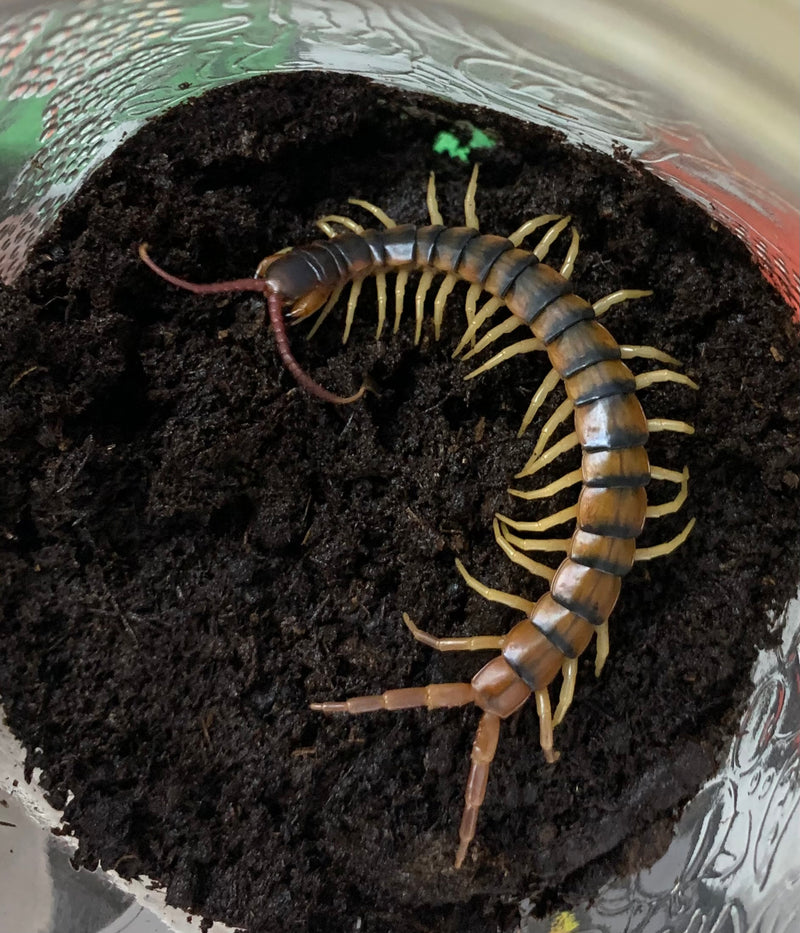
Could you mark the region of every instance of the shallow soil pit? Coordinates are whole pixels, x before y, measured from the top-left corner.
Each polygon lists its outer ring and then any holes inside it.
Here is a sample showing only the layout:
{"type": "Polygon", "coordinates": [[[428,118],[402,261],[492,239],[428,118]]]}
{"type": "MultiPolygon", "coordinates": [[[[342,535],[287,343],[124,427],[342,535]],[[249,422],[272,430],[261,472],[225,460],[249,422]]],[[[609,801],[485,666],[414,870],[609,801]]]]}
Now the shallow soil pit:
{"type": "MultiPolygon", "coordinates": [[[[0,687],[9,721],[58,804],[80,842],[75,862],[161,879],[170,902],[251,930],[376,931],[512,931],[522,896],[544,911],[592,894],[607,877],[648,864],[664,850],[679,808],[714,771],[750,689],[749,673],[758,648],[772,643],[768,616],[798,590],[798,343],[788,310],[763,281],[740,242],[637,167],[569,147],[552,133],[494,113],[392,91],[353,77],[297,73],[224,88],[176,108],[129,140],[95,173],[35,252],[21,280],[0,293],[2,598],[0,687]],[[268,253],[315,238],[314,219],[332,212],[371,222],[347,197],[367,198],[400,222],[424,223],[426,177],[434,169],[445,223],[460,224],[469,165],[433,147],[442,132],[467,141],[475,127],[495,143],[470,154],[481,162],[477,206],[483,232],[507,233],[538,213],[571,213],[582,236],[574,289],[591,301],[622,287],[654,288],[654,296],[613,308],[603,321],[621,343],[654,345],[679,358],[701,391],[668,384],[641,393],[648,415],[692,421],[696,435],[653,434],[651,462],[691,472],[689,501],[680,513],[648,524],[641,545],[669,539],[694,515],[698,523],[687,543],[669,558],[634,566],[611,620],[611,655],[600,679],[593,676],[593,649],[582,658],[575,701],[556,737],[562,760],[550,767],[541,759],[533,704],[504,724],[476,839],[461,872],[451,868],[477,712],[468,709],[329,718],[307,710],[309,702],[473,676],[486,655],[440,654],[414,642],[400,621],[403,610],[436,635],[504,633],[520,614],[479,598],[459,578],[453,559],[492,587],[537,597],[545,585],[501,554],[492,537],[493,514],[535,518],[574,503],[574,488],[538,504],[511,499],[505,489],[530,452],[538,427],[517,439],[520,420],[548,365],[541,355],[521,355],[473,381],[462,380],[473,364],[450,359],[463,327],[464,288],[451,295],[438,344],[427,316],[419,347],[413,341],[412,281],[400,333],[375,340],[375,287],[365,283],[349,342],[343,347],[341,307],[309,342],[303,325],[289,334],[300,363],[327,387],[347,395],[367,375],[377,391],[342,409],[308,398],[281,366],[257,295],[192,296],[155,278],[135,256],[143,240],[166,269],[200,282],[248,276],[268,253]]],[[[566,455],[530,487],[575,467],[566,455]]],[[[671,498],[675,488],[653,483],[653,502],[671,498]]],[[[557,266],[568,248],[566,235],[551,250],[557,266]]],[[[536,421],[539,427],[561,399],[554,396],[536,421]]]]}

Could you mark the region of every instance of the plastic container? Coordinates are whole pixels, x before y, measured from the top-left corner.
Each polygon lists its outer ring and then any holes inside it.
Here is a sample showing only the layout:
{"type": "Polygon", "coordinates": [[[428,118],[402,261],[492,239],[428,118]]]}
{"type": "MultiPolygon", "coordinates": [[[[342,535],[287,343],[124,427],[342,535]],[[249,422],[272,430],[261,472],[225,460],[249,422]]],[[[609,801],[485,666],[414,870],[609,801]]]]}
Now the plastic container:
{"type": "MultiPolygon", "coordinates": [[[[608,152],[626,153],[700,205],[747,243],[765,273],[798,315],[800,307],[800,222],[798,218],[798,6],[790,1],[704,0],[532,3],[528,0],[395,3],[366,0],[205,0],[82,0],[31,8],[24,2],[0,2],[0,277],[12,283],[31,245],[94,167],[146,119],[207,88],[274,70],[322,69],[363,74],[391,85],[491,107],[562,131],[570,141],[608,152]]],[[[800,822],[800,665],[798,661],[800,618],[796,602],[785,626],[783,648],[761,656],[751,703],[724,768],[687,809],[669,851],[652,869],[628,880],[610,882],[591,906],[543,922],[528,919],[521,903],[522,933],[554,929],[659,931],[786,928],[800,913],[800,861],[796,844],[800,822]]],[[[79,909],[96,918],[92,930],[158,930],[139,884],[136,902],[97,876],[64,871],[63,848],[40,829],[59,819],[21,779],[20,753],[7,733],[0,732],[0,790],[20,804],[16,861],[0,852],[0,905],[8,905],[8,930],[70,930],[79,909]],[[18,864],[25,824],[31,847],[23,878],[12,883],[11,869],[18,864]]],[[[186,928],[182,912],[171,912],[169,928],[186,928]]]]}

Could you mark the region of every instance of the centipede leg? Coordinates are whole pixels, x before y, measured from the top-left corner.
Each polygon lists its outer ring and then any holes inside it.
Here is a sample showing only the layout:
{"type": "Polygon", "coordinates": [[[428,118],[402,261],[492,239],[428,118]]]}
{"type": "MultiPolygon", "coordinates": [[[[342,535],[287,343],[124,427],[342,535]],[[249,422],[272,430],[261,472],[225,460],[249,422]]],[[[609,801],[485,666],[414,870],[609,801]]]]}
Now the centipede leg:
{"type": "Polygon", "coordinates": [[[502,537],[509,543],[523,551],[563,552],[567,552],[572,538],[558,539],[523,538],[519,536],[512,534],[504,524],[501,529],[502,537]]]}
{"type": "Polygon", "coordinates": [[[526,463],[522,470],[515,474],[515,478],[520,478],[534,474],[548,465],[556,459],[562,454],[579,445],[579,440],[576,432],[572,432],[560,440],[538,457],[531,457],[526,463]]]}
{"type": "Polygon", "coordinates": [[[552,226],[542,238],[532,252],[536,255],[540,262],[546,258],[550,248],[557,238],[569,225],[572,219],[570,214],[552,226]]]}
{"type": "Polygon", "coordinates": [[[656,505],[647,506],[646,519],[659,518],[678,511],[684,503],[688,495],[688,489],[689,471],[687,466],[681,473],[661,468],[651,468],[651,476],[656,479],[664,479],[680,484],[679,493],[670,501],[656,505]]]}
{"type": "Polygon", "coordinates": [[[496,650],[501,649],[504,636],[487,635],[483,636],[449,637],[439,638],[419,629],[407,613],[403,613],[403,620],[415,639],[425,645],[439,651],[463,651],[496,650]]]}
{"type": "Polygon", "coordinates": [[[636,549],[634,555],[634,560],[638,562],[641,561],[655,559],[670,554],[685,542],[695,525],[696,519],[692,517],[681,532],[668,541],[654,546],[636,549]]]}
{"type": "Polygon", "coordinates": [[[538,338],[532,337],[515,343],[505,348],[496,354],[483,364],[470,372],[464,378],[466,381],[474,378],[499,365],[509,359],[517,355],[525,353],[544,350],[545,346],[543,342],[538,338]]]}
{"type": "Polygon", "coordinates": [[[549,440],[558,427],[567,420],[574,409],[574,404],[571,399],[565,399],[557,408],[544,425],[541,430],[531,455],[527,463],[533,463],[542,453],[546,448],[549,440]]]}
{"type": "Polygon", "coordinates": [[[493,522],[493,528],[495,540],[506,555],[513,562],[523,567],[533,574],[541,577],[549,583],[552,579],[555,573],[553,569],[546,565],[533,560],[519,551],[501,534],[499,519],[495,518],[493,522]]]}
{"type": "Polygon", "coordinates": [[[517,436],[520,437],[524,434],[528,427],[550,393],[562,381],[556,369],[552,369],[545,377],[534,394],[522,420],[517,436]]]}
{"type": "Polygon", "coordinates": [[[609,625],[607,621],[597,628],[596,645],[595,676],[599,677],[609,654],[610,647],[609,644],[609,625]]]}
{"type": "Polygon", "coordinates": [[[464,203],[465,225],[479,231],[479,223],[476,210],[476,196],[479,167],[477,162],[473,168],[465,194],[464,203]]]}
{"type": "Polygon", "coordinates": [[[486,301],[480,311],[478,311],[472,321],[466,329],[459,342],[452,354],[452,358],[456,358],[461,352],[467,343],[472,343],[474,347],[474,338],[479,328],[502,307],[504,307],[504,303],[501,298],[495,297],[486,301]]]}
{"type": "Polygon", "coordinates": [[[470,843],[475,835],[479,810],[485,797],[490,766],[495,755],[499,738],[500,718],[494,713],[484,712],[479,722],[472,748],[470,769],[465,792],[465,804],[459,830],[459,843],[454,862],[455,869],[461,868],[470,843]]]}
{"type": "Polygon", "coordinates": [[[553,725],[549,692],[546,688],[534,692],[537,712],[539,717],[540,729],[540,744],[547,762],[552,764],[557,761],[560,755],[553,747],[553,725]]]}
{"type": "Polygon", "coordinates": [[[562,276],[569,281],[573,271],[575,262],[578,256],[580,239],[577,230],[573,228],[571,234],[571,243],[564,261],[559,271],[562,276]]]}
{"type": "Polygon", "coordinates": [[[627,300],[640,298],[649,296],[653,294],[652,290],[621,289],[603,297],[593,304],[593,308],[596,318],[602,317],[610,307],[627,300]]]}
{"type": "Polygon", "coordinates": [[[578,658],[565,659],[562,668],[562,682],[558,704],[552,719],[552,723],[553,727],[559,725],[563,719],[573,700],[578,668],[578,658]]]}
{"type": "Polygon", "coordinates": [[[515,329],[526,324],[520,318],[514,315],[509,315],[509,317],[486,333],[477,344],[464,354],[463,359],[466,360],[480,352],[492,343],[501,337],[512,332],[515,329]]]}
{"type": "Polygon", "coordinates": [[[474,701],[474,692],[470,683],[442,683],[419,687],[403,688],[386,691],[382,694],[353,697],[343,701],[326,701],[310,704],[310,709],[325,713],[338,713],[360,714],[384,710],[393,711],[424,707],[429,709],[468,705],[474,701]]]}
{"type": "Polygon", "coordinates": [[[544,486],[531,490],[523,490],[510,488],[506,491],[511,495],[526,500],[533,500],[551,497],[564,489],[581,482],[582,478],[582,470],[579,468],[544,486]]]}
{"type": "Polygon", "coordinates": [[[468,586],[484,598],[519,610],[529,616],[536,604],[517,595],[488,587],[469,574],[461,561],[456,559],[455,563],[457,569],[468,586]]]}

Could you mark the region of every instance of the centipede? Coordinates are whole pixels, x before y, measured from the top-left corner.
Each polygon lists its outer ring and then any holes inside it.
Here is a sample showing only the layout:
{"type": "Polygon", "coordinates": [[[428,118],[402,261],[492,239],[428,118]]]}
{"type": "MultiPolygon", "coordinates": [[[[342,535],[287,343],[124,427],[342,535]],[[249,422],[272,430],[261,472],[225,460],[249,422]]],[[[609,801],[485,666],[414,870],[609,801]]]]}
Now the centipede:
{"type": "Polygon", "coordinates": [[[695,523],[692,518],[674,538],[650,547],[636,547],[646,521],[679,511],[687,499],[689,472],[651,465],[646,448],[651,432],[695,433],[688,422],[646,416],[638,394],[655,383],[674,382],[696,391],[698,384],[679,371],[680,362],[656,347],[621,345],[598,319],[617,303],[653,294],[647,289],[621,289],[591,303],[573,292],[571,277],[579,249],[579,235],[569,216],[546,214],[527,220],[509,236],[481,233],[476,209],[477,164],[466,188],[463,225],[444,225],[432,172],[427,188],[428,225],[398,224],[375,204],[353,197],[349,202],[372,215],[381,227],[366,228],[349,216],[330,213],[315,222],[326,238],[271,254],[259,263],[253,277],[201,284],[168,273],[151,258],[146,242],[138,246],[141,261],[168,283],[197,294],[251,291],[264,296],[279,358],[301,388],[325,403],[352,405],[365,396],[366,383],[348,397],[327,390],[304,371],[292,353],[286,325],[315,315],[314,333],[350,286],[342,341],[348,341],[364,279],[376,279],[377,339],[386,328],[389,304],[387,276],[394,275],[394,332],[400,328],[410,274],[420,274],[414,298],[415,341],[419,343],[433,281],[442,276],[432,309],[434,336],[439,340],[447,298],[460,281],[469,285],[464,302],[466,326],[452,356],[470,360],[521,327],[526,336],[502,348],[464,378],[476,378],[518,354],[545,352],[551,368],[532,397],[519,430],[522,436],[552,392],[561,384],[566,397],[544,424],[529,457],[514,477],[525,480],[577,447],[581,465],[542,487],[508,489],[509,494],[523,500],[541,500],[578,485],[577,503],[541,519],[521,521],[497,512],[492,522],[495,541],[509,559],[546,582],[546,592],[535,600],[490,587],[473,576],[459,559],[455,567],[467,586],[488,600],[523,613],[507,634],[437,637],[423,630],[405,612],[402,619],[416,641],[438,651],[499,651],[469,681],[390,689],[380,694],[311,702],[310,709],[327,714],[474,706],[481,712],[472,746],[454,866],[460,869],[472,844],[500,736],[500,725],[533,697],[539,721],[539,745],[548,764],[559,760],[552,735],[573,701],[580,656],[596,638],[595,676],[599,676],[609,654],[609,621],[625,577],[636,562],[667,556],[686,541],[695,523]],[[652,481],[665,481],[679,487],[674,499],[657,505],[648,504],[647,488],[652,481]],[[572,236],[565,259],[558,269],[544,262],[554,241],[570,227],[572,236]],[[635,358],[656,361],[663,367],[635,375],[625,361],[635,358]],[[565,538],[541,537],[541,532],[574,521],[572,534],[565,538]],[[529,556],[532,551],[565,554],[556,568],[529,556]],[[522,247],[527,237],[546,225],[548,229],[532,250],[522,247]],[[550,444],[556,430],[572,417],[573,431],[550,444]],[[561,675],[558,705],[552,710],[549,687],[561,675]],[[499,324],[491,321],[503,308],[508,314],[499,324]]]}

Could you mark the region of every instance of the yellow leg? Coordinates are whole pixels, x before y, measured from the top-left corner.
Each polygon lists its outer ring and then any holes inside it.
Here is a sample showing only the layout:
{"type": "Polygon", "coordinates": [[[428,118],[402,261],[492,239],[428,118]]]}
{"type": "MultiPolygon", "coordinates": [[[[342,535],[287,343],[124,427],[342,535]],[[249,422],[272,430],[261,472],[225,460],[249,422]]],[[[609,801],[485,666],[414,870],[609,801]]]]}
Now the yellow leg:
{"type": "Polygon", "coordinates": [[[695,525],[696,519],[692,518],[680,533],[668,541],[658,545],[644,548],[638,548],[635,550],[634,561],[641,561],[655,559],[670,554],[685,542],[695,525]]]}
{"type": "Polygon", "coordinates": [[[662,351],[650,346],[632,345],[620,345],[621,359],[642,358],[653,359],[675,367],[681,367],[682,363],[678,360],[662,351]]]}
{"type": "Polygon", "coordinates": [[[524,416],[520,427],[517,436],[521,437],[525,432],[540,408],[550,393],[561,382],[560,377],[555,369],[551,369],[534,394],[524,416]]]}
{"type": "Polygon", "coordinates": [[[535,461],[542,453],[545,449],[554,432],[567,420],[574,409],[574,404],[571,399],[566,399],[556,409],[544,425],[541,430],[528,463],[535,461]]]}
{"type": "Polygon", "coordinates": [[[392,228],[396,226],[396,222],[392,219],[380,208],[365,200],[354,198],[349,198],[348,203],[361,207],[371,213],[385,228],[392,228]]]}
{"type": "Polygon", "coordinates": [[[657,468],[657,474],[651,470],[651,476],[656,479],[666,479],[680,484],[680,489],[677,495],[670,501],[662,504],[648,506],[646,512],[646,518],[651,519],[660,517],[677,512],[685,502],[688,495],[688,488],[689,472],[688,467],[684,467],[683,473],[657,468]]]}
{"type": "Polygon", "coordinates": [[[362,280],[359,279],[352,282],[346,313],[346,318],[344,331],[342,341],[345,345],[348,341],[354,317],[356,307],[362,286],[362,280]]]}
{"type": "Polygon", "coordinates": [[[502,299],[496,297],[488,300],[476,314],[472,321],[465,331],[461,338],[452,355],[453,358],[457,357],[466,345],[467,343],[472,342],[479,328],[504,305],[502,299]]]}
{"type": "Polygon", "coordinates": [[[438,204],[435,181],[435,173],[431,171],[429,175],[426,196],[426,201],[431,225],[443,225],[443,220],[438,204]]]}
{"type": "Polygon", "coordinates": [[[424,313],[424,305],[427,294],[434,277],[438,272],[433,269],[426,269],[420,277],[417,290],[415,296],[415,337],[414,341],[415,345],[420,342],[424,313]]]}
{"type": "Polygon", "coordinates": [[[552,723],[554,727],[560,724],[564,717],[573,700],[578,668],[578,658],[566,659],[562,665],[562,683],[557,707],[552,719],[552,723]]]}
{"type": "Polygon", "coordinates": [[[508,529],[504,524],[501,528],[501,533],[506,541],[523,551],[535,551],[554,552],[560,551],[567,552],[571,543],[571,538],[557,539],[523,538],[513,534],[508,529]]]}
{"type": "Polygon", "coordinates": [[[499,521],[496,517],[493,522],[493,527],[495,539],[498,544],[510,560],[518,565],[523,567],[533,574],[541,577],[550,582],[555,574],[554,570],[546,565],[527,557],[515,548],[501,533],[499,521]]]}
{"type": "Polygon", "coordinates": [[[678,433],[683,433],[691,435],[695,433],[694,427],[686,422],[676,420],[659,418],[654,418],[647,421],[648,431],[653,432],[670,431],[678,433]]]}
{"type": "Polygon", "coordinates": [[[393,331],[395,334],[398,332],[404,308],[405,290],[410,272],[406,269],[402,269],[397,273],[395,285],[395,315],[393,331]]]}
{"type": "Polygon", "coordinates": [[[699,386],[692,380],[684,374],[674,372],[670,370],[661,369],[644,373],[637,375],[635,379],[637,391],[648,387],[656,383],[669,382],[677,383],[688,386],[690,389],[698,390],[699,386]]]}
{"type": "Polygon", "coordinates": [[[452,273],[445,276],[441,283],[434,301],[434,329],[435,339],[439,341],[442,326],[444,310],[447,299],[458,281],[458,277],[452,273]]]}
{"type": "Polygon", "coordinates": [[[511,488],[507,490],[509,494],[518,498],[529,500],[548,498],[565,489],[582,481],[582,470],[579,468],[566,474],[559,479],[552,482],[543,487],[528,491],[511,488]]]}
{"type": "Polygon", "coordinates": [[[465,195],[464,203],[465,225],[476,230],[479,230],[479,223],[476,211],[476,196],[479,165],[475,163],[465,195]]]}
{"type": "Polygon", "coordinates": [[[470,286],[465,297],[465,313],[467,328],[469,328],[476,316],[477,302],[483,290],[480,284],[475,283],[470,286]]]}
{"type": "Polygon", "coordinates": [[[652,290],[644,290],[622,289],[603,297],[593,304],[596,318],[601,317],[612,306],[627,300],[650,296],[653,294],[652,290]]]}
{"type": "Polygon", "coordinates": [[[462,358],[466,360],[480,352],[496,340],[503,336],[512,332],[520,326],[524,326],[525,322],[514,315],[510,315],[505,320],[488,331],[475,346],[470,349],[462,358]]]}
{"type": "Polygon", "coordinates": [[[455,563],[457,569],[468,586],[484,598],[490,601],[499,603],[521,611],[528,616],[532,613],[535,603],[516,595],[488,587],[470,575],[460,560],[456,559],[455,563]]]}
{"type": "Polygon", "coordinates": [[[595,671],[595,676],[599,677],[607,659],[609,652],[609,635],[608,620],[602,625],[597,628],[595,671]]]}
{"type": "Polygon", "coordinates": [[[514,246],[519,247],[525,238],[531,233],[540,227],[548,223],[562,219],[563,215],[547,214],[529,220],[524,223],[508,237],[514,246]]]}
{"type": "Polygon", "coordinates": [[[364,227],[351,218],[343,215],[331,214],[322,217],[315,221],[315,226],[323,232],[330,238],[338,235],[337,231],[331,226],[332,222],[338,224],[353,232],[360,234],[364,232],[364,227]]]}
{"type": "Polygon", "coordinates": [[[540,520],[530,521],[525,521],[515,520],[496,512],[496,521],[501,521],[507,526],[519,531],[541,532],[558,525],[569,521],[577,517],[577,504],[550,515],[540,520]]]}
{"type": "Polygon", "coordinates": [[[506,347],[483,364],[470,372],[463,379],[469,380],[495,367],[514,356],[525,353],[544,350],[544,343],[537,338],[529,338],[506,347]]]}
{"type": "Polygon", "coordinates": [[[376,340],[380,338],[385,325],[387,308],[387,296],[386,277],[385,273],[377,273],[375,276],[375,281],[377,293],[378,315],[378,319],[376,333],[376,340]]]}
{"type": "Polygon", "coordinates": [[[338,300],[344,288],[344,284],[336,287],[325,305],[319,313],[316,320],[307,335],[307,339],[311,339],[316,333],[338,300]]]}
{"type": "Polygon", "coordinates": [[[579,251],[579,235],[576,229],[572,227],[571,236],[571,243],[566,257],[559,271],[562,276],[568,280],[570,279],[574,268],[574,264],[579,251]]]}
{"type": "Polygon", "coordinates": [[[515,474],[515,478],[520,478],[534,474],[548,465],[556,459],[562,454],[579,445],[578,435],[575,431],[563,438],[546,451],[539,458],[530,458],[521,471],[515,474]]]}
{"type": "Polygon", "coordinates": [[[534,249],[533,252],[541,262],[545,259],[551,246],[558,237],[569,225],[572,219],[569,214],[560,221],[552,226],[542,238],[534,249]]]}
{"type": "Polygon", "coordinates": [[[552,764],[558,760],[559,754],[553,747],[553,725],[549,695],[549,690],[545,689],[534,692],[536,705],[540,726],[540,742],[546,761],[552,764]]]}
{"type": "Polygon", "coordinates": [[[406,613],[402,613],[404,622],[416,640],[436,650],[443,651],[467,651],[490,650],[501,650],[505,636],[482,636],[438,638],[419,629],[406,613]]]}

